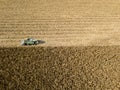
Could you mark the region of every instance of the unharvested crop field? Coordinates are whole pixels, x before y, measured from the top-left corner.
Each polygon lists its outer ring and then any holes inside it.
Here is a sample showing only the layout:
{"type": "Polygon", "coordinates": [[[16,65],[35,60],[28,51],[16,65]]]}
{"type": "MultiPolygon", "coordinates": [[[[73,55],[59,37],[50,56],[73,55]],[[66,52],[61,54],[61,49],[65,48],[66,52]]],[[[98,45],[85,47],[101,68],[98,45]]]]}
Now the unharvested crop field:
{"type": "Polygon", "coordinates": [[[0,0],[0,90],[120,90],[120,28],[120,0],[0,0]],[[30,37],[40,40],[45,41],[45,43],[34,46],[20,46],[20,41],[27,38],[30,37]]]}
{"type": "Polygon", "coordinates": [[[106,46],[100,47],[102,46],[90,47],[86,46],[83,46],[79,47],[29,47],[25,47],[17,48],[19,47],[5,48],[0,48],[0,78],[0,90],[120,90],[120,46],[106,46]]]}

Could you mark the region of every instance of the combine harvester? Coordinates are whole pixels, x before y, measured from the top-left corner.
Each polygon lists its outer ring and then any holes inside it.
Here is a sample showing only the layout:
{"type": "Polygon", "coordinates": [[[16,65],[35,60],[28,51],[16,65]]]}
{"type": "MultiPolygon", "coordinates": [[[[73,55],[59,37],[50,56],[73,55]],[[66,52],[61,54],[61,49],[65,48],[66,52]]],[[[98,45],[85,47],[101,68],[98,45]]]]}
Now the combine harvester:
{"type": "Polygon", "coordinates": [[[21,41],[21,45],[37,45],[41,43],[44,43],[44,41],[38,40],[36,40],[32,38],[26,38],[28,39],[24,40],[21,41]]]}

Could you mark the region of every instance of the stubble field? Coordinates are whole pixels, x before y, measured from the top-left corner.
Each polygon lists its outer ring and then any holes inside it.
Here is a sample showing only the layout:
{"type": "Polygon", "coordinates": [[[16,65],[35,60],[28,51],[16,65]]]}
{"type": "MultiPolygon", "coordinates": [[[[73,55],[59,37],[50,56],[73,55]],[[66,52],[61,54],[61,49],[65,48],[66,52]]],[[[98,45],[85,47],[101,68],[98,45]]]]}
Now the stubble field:
{"type": "Polygon", "coordinates": [[[26,38],[31,37],[35,38],[36,39],[41,39],[47,42],[41,46],[89,46],[89,45],[93,46],[100,45],[98,46],[119,45],[120,43],[120,37],[119,39],[120,33],[119,34],[120,27],[120,14],[119,5],[120,1],[118,0],[117,1],[111,0],[107,1],[89,0],[83,0],[85,1],[79,0],[75,0],[77,1],[71,0],[60,0],[62,1],[56,0],[52,1],[46,0],[30,0],[32,1],[24,0],[19,1],[13,0],[0,0],[0,46],[6,47],[13,46],[20,46],[20,41],[26,38]]]}

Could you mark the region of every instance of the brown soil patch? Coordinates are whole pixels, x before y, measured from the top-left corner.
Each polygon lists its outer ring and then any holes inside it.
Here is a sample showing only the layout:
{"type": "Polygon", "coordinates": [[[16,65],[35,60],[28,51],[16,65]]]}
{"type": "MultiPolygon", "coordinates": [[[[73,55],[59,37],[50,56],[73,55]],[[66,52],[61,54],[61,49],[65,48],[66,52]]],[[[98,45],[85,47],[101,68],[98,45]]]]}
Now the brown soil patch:
{"type": "Polygon", "coordinates": [[[102,47],[95,46],[97,47],[84,47],[79,47],[29,47],[24,47],[16,48],[18,47],[10,48],[0,48],[0,90],[120,90],[120,47],[118,46],[114,46],[109,47],[107,46],[102,47]]]}

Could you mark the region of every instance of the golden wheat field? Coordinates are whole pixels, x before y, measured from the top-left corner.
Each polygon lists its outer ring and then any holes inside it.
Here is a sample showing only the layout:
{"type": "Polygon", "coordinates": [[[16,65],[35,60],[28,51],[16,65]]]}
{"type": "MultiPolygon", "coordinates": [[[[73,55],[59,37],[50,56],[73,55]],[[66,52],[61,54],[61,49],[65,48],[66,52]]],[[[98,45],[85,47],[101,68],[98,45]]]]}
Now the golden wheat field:
{"type": "Polygon", "coordinates": [[[120,0],[0,0],[0,90],[120,90],[120,28],[120,0]],[[20,46],[21,41],[29,37],[45,41],[45,43],[34,46],[20,46]]]}
{"type": "Polygon", "coordinates": [[[29,47],[25,47],[17,48],[19,47],[4,48],[0,48],[0,59],[1,57],[0,64],[1,62],[0,67],[1,68],[0,73],[0,90],[120,90],[120,47],[112,46],[102,46],[104,47],[98,46],[90,47],[86,46],[87,47],[83,46],[79,47],[29,47]]]}

